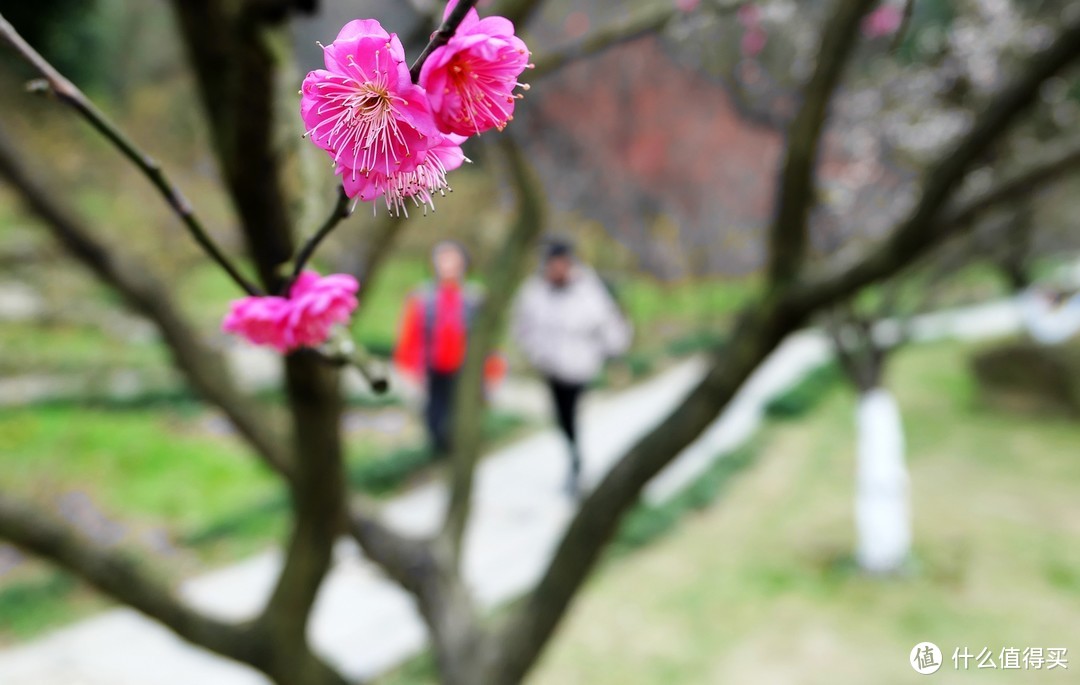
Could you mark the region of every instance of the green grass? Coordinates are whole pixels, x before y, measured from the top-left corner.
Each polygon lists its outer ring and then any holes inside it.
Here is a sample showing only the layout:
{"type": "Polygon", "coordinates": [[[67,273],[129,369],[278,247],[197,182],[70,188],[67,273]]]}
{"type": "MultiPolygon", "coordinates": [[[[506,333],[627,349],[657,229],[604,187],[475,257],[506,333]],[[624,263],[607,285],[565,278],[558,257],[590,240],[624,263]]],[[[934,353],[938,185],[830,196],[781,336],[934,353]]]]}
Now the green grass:
{"type": "Polygon", "coordinates": [[[61,323],[41,324],[6,322],[0,328],[0,375],[17,375],[30,373],[83,374],[92,375],[103,371],[124,368],[163,370],[168,360],[166,350],[156,343],[130,344],[104,333],[97,327],[61,323]]]}
{"type": "Polygon", "coordinates": [[[276,485],[273,477],[233,439],[208,436],[200,423],[202,415],[189,410],[119,412],[100,409],[65,407],[32,408],[0,412],[0,450],[5,456],[5,467],[0,475],[3,488],[15,492],[84,490],[119,517],[133,517],[182,529],[204,525],[276,485]]]}
{"type": "MultiPolygon", "coordinates": [[[[605,568],[588,586],[531,682],[535,685],[776,682],[821,683],[909,683],[919,677],[905,664],[909,649],[920,640],[933,640],[946,652],[947,666],[935,674],[936,682],[1034,682],[1034,676],[998,671],[955,673],[949,660],[954,648],[1072,646],[1080,643],[1080,527],[1080,460],[1076,459],[1080,424],[993,414],[979,408],[966,367],[967,347],[945,344],[913,348],[897,356],[889,378],[904,413],[914,498],[915,556],[909,575],[888,580],[863,577],[852,564],[853,396],[835,392],[804,421],[771,425],[758,456],[718,503],[695,515],[652,546],[605,568]]],[[[1069,674],[1039,673],[1039,681],[1067,682],[1069,674]]]]}
{"type": "MultiPolygon", "coordinates": [[[[53,512],[63,496],[82,492],[108,520],[124,525],[124,543],[179,577],[248,556],[282,540],[288,525],[288,496],[279,480],[257,461],[234,437],[212,435],[207,424],[208,416],[196,402],[168,401],[148,409],[125,404],[99,403],[84,406],[62,403],[0,412],[0,454],[4,454],[4,467],[0,471],[0,490],[31,498],[53,512]],[[165,556],[146,547],[141,533],[164,532],[175,549],[165,556]]],[[[94,592],[43,565],[29,564],[0,581],[0,643],[27,638],[104,606],[94,592]]],[[[414,430],[401,435],[347,440],[347,475],[354,491],[382,497],[395,493],[428,470],[432,462],[428,450],[401,443],[417,438],[414,430]]],[[[487,415],[485,433],[492,442],[507,440],[525,427],[521,417],[497,412],[487,415]]]]}

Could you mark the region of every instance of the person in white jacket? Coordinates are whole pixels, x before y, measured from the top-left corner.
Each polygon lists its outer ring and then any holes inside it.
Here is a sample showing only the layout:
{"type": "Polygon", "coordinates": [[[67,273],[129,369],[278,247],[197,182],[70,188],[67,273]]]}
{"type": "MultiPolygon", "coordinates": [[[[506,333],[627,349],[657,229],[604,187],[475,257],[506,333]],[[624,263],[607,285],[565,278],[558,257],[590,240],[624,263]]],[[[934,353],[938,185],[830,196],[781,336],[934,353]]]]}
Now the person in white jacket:
{"type": "Polygon", "coordinates": [[[512,335],[529,363],[544,377],[550,388],[557,420],[569,446],[570,470],[567,489],[574,497],[580,493],[581,460],[576,423],[577,406],[584,390],[600,373],[606,360],[625,353],[631,341],[631,329],[605,286],[593,270],[575,259],[571,244],[553,240],[546,246],[540,271],[525,282],[517,296],[513,312],[512,335]]]}

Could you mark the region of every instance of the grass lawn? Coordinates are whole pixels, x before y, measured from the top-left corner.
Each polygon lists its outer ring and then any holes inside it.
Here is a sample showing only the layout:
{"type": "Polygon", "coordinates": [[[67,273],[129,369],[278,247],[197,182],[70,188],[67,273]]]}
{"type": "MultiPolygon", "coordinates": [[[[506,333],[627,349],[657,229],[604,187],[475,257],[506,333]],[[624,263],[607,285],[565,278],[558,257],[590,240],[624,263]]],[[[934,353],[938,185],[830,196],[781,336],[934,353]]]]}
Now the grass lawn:
{"type": "Polygon", "coordinates": [[[700,683],[922,683],[907,663],[909,650],[919,641],[934,641],[946,655],[934,682],[1074,682],[1080,663],[1039,674],[1004,670],[953,671],[952,650],[967,646],[972,653],[1011,647],[1068,647],[1075,662],[1080,653],[1080,423],[994,414],[978,407],[965,363],[970,348],[942,344],[911,349],[896,357],[889,379],[903,410],[908,442],[915,514],[915,558],[908,576],[890,580],[865,578],[852,569],[853,396],[838,390],[807,420],[770,426],[756,460],[730,483],[722,500],[685,520],[673,533],[639,552],[608,563],[586,588],[530,683],[534,685],[700,683]]]}
{"type": "MultiPolygon", "coordinates": [[[[280,541],[287,525],[288,501],[284,486],[231,435],[221,433],[221,422],[191,401],[140,409],[61,404],[0,411],[1,490],[29,498],[56,515],[69,518],[102,539],[134,549],[176,579],[243,558],[280,541]]],[[[95,593],[43,563],[31,561],[0,577],[0,644],[26,638],[106,605],[95,593]]],[[[399,432],[368,431],[347,437],[347,473],[354,490],[376,496],[388,496],[416,478],[430,477],[430,460],[418,427],[410,423],[399,432]]],[[[496,412],[487,415],[486,434],[495,442],[519,433],[524,422],[518,417],[496,412]]],[[[400,406],[365,411],[402,412],[400,406]]]]}

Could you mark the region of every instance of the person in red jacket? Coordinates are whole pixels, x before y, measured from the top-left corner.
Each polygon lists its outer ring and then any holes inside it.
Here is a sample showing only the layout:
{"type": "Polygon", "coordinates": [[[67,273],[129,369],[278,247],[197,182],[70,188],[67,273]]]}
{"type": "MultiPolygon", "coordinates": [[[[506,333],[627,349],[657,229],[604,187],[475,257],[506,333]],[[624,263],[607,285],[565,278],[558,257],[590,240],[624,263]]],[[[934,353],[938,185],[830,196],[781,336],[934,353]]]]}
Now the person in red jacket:
{"type": "MultiPolygon", "coordinates": [[[[479,289],[464,282],[468,264],[468,256],[463,246],[450,240],[437,243],[432,252],[432,264],[436,280],[413,293],[407,300],[401,322],[399,339],[394,358],[399,371],[408,379],[425,386],[427,395],[424,417],[433,453],[440,458],[450,452],[451,411],[456,378],[465,360],[469,330],[482,299],[479,289]]],[[[501,360],[491,358],[485,366],[485,377],[491,382],[502,375],[501,360]]]]}

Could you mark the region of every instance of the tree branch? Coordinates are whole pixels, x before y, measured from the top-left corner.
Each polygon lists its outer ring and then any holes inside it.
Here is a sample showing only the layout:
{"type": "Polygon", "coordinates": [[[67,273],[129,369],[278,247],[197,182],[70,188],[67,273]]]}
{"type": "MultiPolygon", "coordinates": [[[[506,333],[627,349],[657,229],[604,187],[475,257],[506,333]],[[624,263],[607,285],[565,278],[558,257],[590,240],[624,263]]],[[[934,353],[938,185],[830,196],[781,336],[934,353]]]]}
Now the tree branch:
{"type": "Polygon", "coordinates": [[[181,603],[166,586],[144,571],[131,555],[97,546],[36,509],[0,492],[0,536],[31,553],[49,560],[93,585],[107,595],[134,608],[161,623],[186,640],[247,663],[253,662],[250,630],[245,627],[218,622],[204,616],[181,603]]]}
{"type": "Polygon", "coordinates": [[[594,55],[616,45],[633,40],[662,30],[678,13],[672,2],[645,9],[621,21],[610,24],[594,32],[574,45],[559,51],[543,54],[533,59],[535,67],[530,74],[530,79],[534,81],[558,70],[577,60],[594,55]]]}
{"type": "Polygon", "coordinates": [[[1080,56],[1080,21],[1064,29],[1051,46],[1031,59],[1027,70],[985,107],[973,127],[924,178],[922,196],[916,208],[877,249],[850,266],[836,263],[828,263],[794,295],[798,307],[815,308],[838,299],[887,273],[893,273],[925,253],[951,235],[955,224],[969,223],[978,214],[996,204],[1021,195],[1035,185],[1072,167],[1075,162],[1072,149],[1009,182],[999,185],[991,192],[942,216],[948,203],[970,169],[978,160],[1036,99],[1042,84],[1080,56]]]}
{"type": "Polygon", "coordinates": [[[768,276],[773,283],[788,282],[796,277],[804,261],[807,247],[807,228],[809,212],[815,201],[815,170],[822,131],[831,97],[839,82],[859,36],[860,21],[876,0],[840,0],[835,11],[825,24],[818,53],[816,69],[804,91],[802,104],[787,133],[786,155],[777,190],[776,211],[770,230],[768,276]]]}
{"type": "Polygon", "coordinates": [[[452,441],[451,497],[443,534],[449,545],[452,560],[456,563],[459,557],[462,537],[470,510],[473,479],[482,439],[479,411],[482,406],[483,372],[486,360],[503,328],[504,318],[535,242],[544,226],[544,207],[541,188],[531,174],[523,150],[510,136],[503,136],[498,139],[506,160],[517,195],[517,218],[498,255],[492,262],[492,271],[486,279],[487,295],[471,330],[466,362],[457,382],[455,394],[452,441]]]}
{"type": "Polygon", "coordinates": [[[449,14],[441,25],[433,34],[422,52],[410,68],[410,73],[413,83],[418,82],[423,65],[434,50],[445,45],[454,35],[458,27],[470,10],[475,7],[477,0],[459,0],[453,11],[449,14]]]}
{"type": "MultiPolygon", "coordinates": [[[[294,452],[298,459],[291,487],[292,508],[295,517],[283,568],[263,614],[257,621],[261,629],[273,634],[276,646],[306,644],[305,632],[309,614],[322,581],[330,567],[333,546],[345,517],[343,453],[340,430],[342,402],[338,386],[338,371],[313,355],[294,353],[288,357],[286,368],[286,386],[294,427],[294,452]]],[[[288,649],[280,656],[284,662],[289,659],[288,649]]]]}
{"type": "Polygon", "coordinates": [[[59,100],[73,108],[140,170],[157,190],[203,250],[248,294],[258,294],[259,290],[242,275],[210,237],[188,201],[168,178],[158,162],[144,153],[118,128],[72,83],[61,74],[27,43],[21,37],[10,23],[0,14],[0,38],[16,51],[18,55],[42,75],[43,81],[35,82],[35,88],[45,88],[55,94],[59,100]]]}
{"type": "MultiPolygon", "coordinates": [[[[280,267],[293,259],[294,249],[291,220],[284,185],[281,180],[282,154],[277,145],[279,104],[278,65],[285,40],[281,30],[264,14],[246,11],[245,4],[212,0],[171,0],[208,119],[213,143],[229,192],[240,218],[248,250],[253,259],[265,292],[279,292],[288,275],[280,267]]],[[[289,136],[288,140],[301,144],[299,140],[289,136]]]]}
{"type": "Polygon", "coordinates": [[[0,130],[0,175],[17,190],[30,211],[39,217],[45,226],[68,253],[89,269],[102,281],[119,293],[128,306],[154,323],[169,347],[176,365],[199,395],[211,404],[220,408],[255,451],[272,469],[287,476],[291,470],[291,463],[274,421],[252,401],[240,394],[231,381],[223,359],[200,338],[177,308],[167,288],[151,273],[126,259],[96,239],[93,234],[50,188],[47,182],[35,176],[22,160],[5,134],[0,130]]]}
{"type": "Polygon", "coordinates": [[[291,277],[281,294],[287,296],[288,290],[303,271],[306,265],[323,240],[345,219],[350,215],[349,199],[342,185],[338,190],[337,200],[331,213],[321,227],[310,237],[306,240],[297,254],[291,277]]]}

